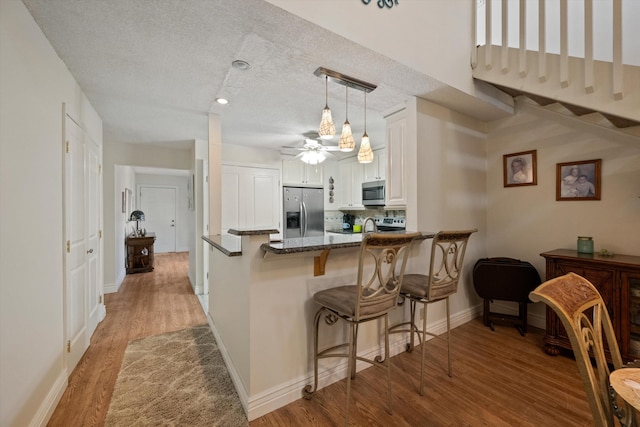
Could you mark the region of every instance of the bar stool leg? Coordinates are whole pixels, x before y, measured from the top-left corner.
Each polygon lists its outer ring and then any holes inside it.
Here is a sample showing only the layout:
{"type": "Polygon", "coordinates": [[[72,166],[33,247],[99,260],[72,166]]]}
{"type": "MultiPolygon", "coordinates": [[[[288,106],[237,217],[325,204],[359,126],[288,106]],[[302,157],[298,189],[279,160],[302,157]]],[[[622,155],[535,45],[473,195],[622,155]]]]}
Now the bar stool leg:
{"type": "Polygon", "coordinates": [[[452,375],[451,351],[451,347],[450,324],[450,306],[449,297],[446,297],[446,304],[447,326],[447,334],[448,356],[448,376],[451,377],[452,375]]]}
{"type": "Polygon", "coordinates": [[[314,321],[314,360],[314,380],[313,385],[306,385],[303,390],[303,397],[308,400],[311,399],[311,395],[317,390],[318,380],[318,346],[319,324],[322,314],[324,310],[320,309],[316,314],[314,321]]]}
{"type": "Polygon", "coordinates": [[[426,338],[427,332],[426,334],[427,320],[427,304],[423,303],[423,317],[422,332],[421,355],[421,359],[420,382],[420,387],[419,392],[421,396],[424,396],[424,373],[425,357],[426,349],[425,351],[426,343],[426,338]]]}
{"type": "Polygon", "coordinates": [[[350,397],[351,385],[351,380],[352,378],[351,373],[355,371],[354,337],[356,336],[357,332],[355,331],[356,325],[350,324],[348,359],[347,382],[346,398],[345,421],[344,425],[348,427],[349,423],[350,397]]]}
{"type": "Polygon", "coordinates": [[[385,314],[384,318],[385,338],[385,358],[384,363],[387,369],[387,375],[388,397],[388,413],[392,416],[392,401],[391,378],[391,365],[389,349],[389,329],[388,314],[385,314]]]}

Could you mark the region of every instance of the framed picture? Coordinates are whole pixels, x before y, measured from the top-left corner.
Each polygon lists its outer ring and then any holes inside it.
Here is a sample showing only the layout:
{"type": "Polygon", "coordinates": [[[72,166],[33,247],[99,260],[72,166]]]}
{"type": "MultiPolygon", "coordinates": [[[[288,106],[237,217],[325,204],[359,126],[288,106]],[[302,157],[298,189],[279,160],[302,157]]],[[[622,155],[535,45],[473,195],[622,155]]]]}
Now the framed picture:
{"type": "Polygon", "coordinates": [[[601,159],[592,160],[558,163],[556,167],[556,200],[560,201],[569,200],[601,200],[601,159]]]}
{"type": "Polygon", "coordinates": [[[503,169],[504,187],[509,187],[533,185],[537,185],[537,175],[536,150],[522,152],[503,155],[503,169]]]}

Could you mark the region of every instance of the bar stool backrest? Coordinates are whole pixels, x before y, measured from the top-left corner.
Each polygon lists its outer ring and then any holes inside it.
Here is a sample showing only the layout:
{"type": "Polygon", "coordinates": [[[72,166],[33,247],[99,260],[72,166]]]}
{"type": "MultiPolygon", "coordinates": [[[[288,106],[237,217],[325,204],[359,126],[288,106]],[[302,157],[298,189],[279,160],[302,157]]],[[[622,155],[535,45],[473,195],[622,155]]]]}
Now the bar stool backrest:
{"type": "Polygon", "coordinates": [[[411,246],[416,237],[420,236],[420,233],[395,234],[373,233],[364,235],[361,246],[357,281],[358,285],[358,300],[356,305],[355,320],[361,320],[381,315],[395,308],[399,294],[400,288],[411,246]],[[373,262],[373,269],[370,267],[373,262]]]}
{"type": "Polygon", "coordinates": [[[433,238],[430,259],[430,268],[428,292],[425,298],[429,301],[439,300],[456,293],[461,272],[468,240],[471,234],[478,230],[472,230],[448,231],[441,231],[433,238]]]}

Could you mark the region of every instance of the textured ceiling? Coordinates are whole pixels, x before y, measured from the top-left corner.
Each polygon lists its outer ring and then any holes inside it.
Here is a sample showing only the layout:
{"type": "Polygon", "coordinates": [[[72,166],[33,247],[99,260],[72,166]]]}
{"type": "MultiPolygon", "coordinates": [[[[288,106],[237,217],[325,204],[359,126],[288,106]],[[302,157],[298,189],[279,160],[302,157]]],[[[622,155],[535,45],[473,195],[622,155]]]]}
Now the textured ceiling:
{"type": "MultiPolygon", "coordinates": [[[[301,143],[305,133],[316,131],[324,105],[325,89],[324,79],[314,75],[313,71],[322,66],[376,85],[377,89],[367,95],[367,131],[375,147],[384,144],[384,113],[403,103],[409,95],[428,99],[482,120],[499,118],[504,112],[486,103],[450,87],[261,0],[22,0],[102,118],[105,142],[151,143],[180,146],[185,141],[208,138],[208,112],[221,115],[223,143],[272,148],[301,143]],[[245,71],[232,68],[230,63],[237,59],[247,61],[252,67],[245,71]],[[224,107],[214,103],[216,97],[227,97],[231,102],[224,107]]],[[[350,89],[348,116],[358,142],[364,126],[363,92],[350,89]]],[[[329,101],[338,133],[345,118],[345,86],[329,83],[329,101]]]]}

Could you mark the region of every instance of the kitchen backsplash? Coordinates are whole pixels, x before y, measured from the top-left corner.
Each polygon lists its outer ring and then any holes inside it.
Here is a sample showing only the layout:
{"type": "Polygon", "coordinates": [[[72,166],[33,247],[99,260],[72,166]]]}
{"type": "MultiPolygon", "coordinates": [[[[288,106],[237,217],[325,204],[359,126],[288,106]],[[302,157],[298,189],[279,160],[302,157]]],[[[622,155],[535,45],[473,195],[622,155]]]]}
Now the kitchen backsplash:
{"type": "Polygon", "coordinates": [[[369,209],[354,211],[329,211],[325,210],[324,219],[325,230],[338,230],[342,229],[343,216],[346,212],[355,216],[355,224],[362,224],[365,218],[370,217],[398,217],[405,218],[405,210],[385,210],[381,208],[376,208],[374,209],[369,209]]]}

